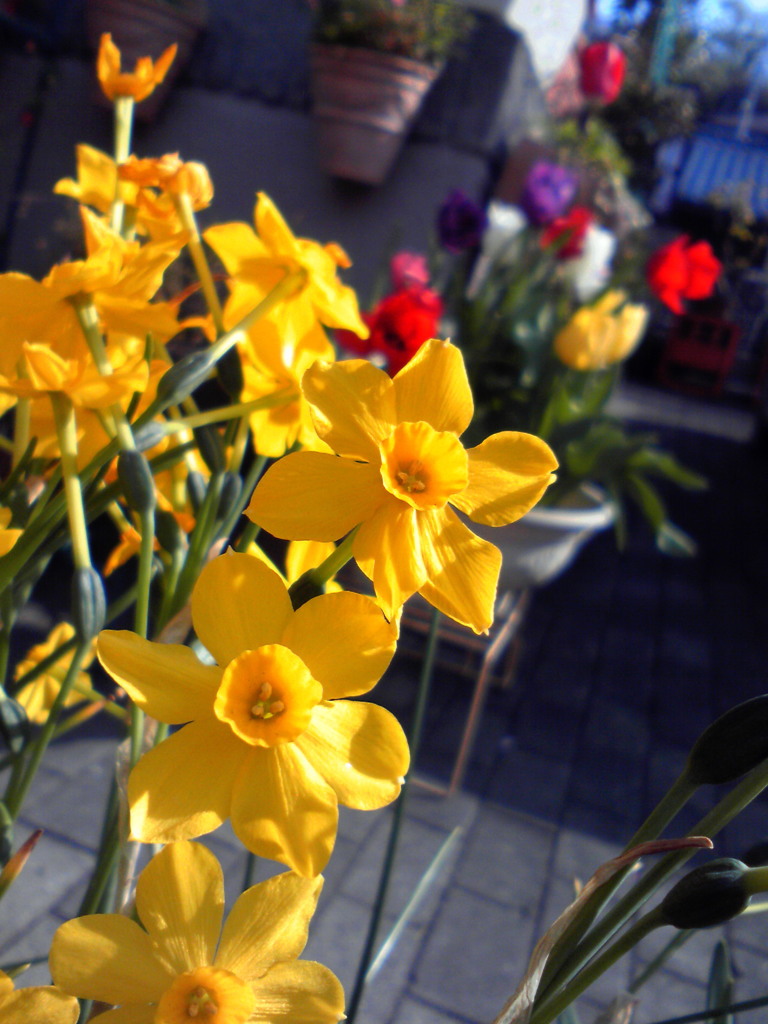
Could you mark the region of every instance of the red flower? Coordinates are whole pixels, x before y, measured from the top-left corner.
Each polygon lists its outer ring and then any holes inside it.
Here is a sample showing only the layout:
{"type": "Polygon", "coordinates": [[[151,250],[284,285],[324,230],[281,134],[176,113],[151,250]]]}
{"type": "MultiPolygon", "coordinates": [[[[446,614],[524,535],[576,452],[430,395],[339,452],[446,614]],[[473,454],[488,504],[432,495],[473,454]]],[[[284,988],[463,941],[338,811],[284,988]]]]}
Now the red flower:
{"type": "Polygon", "coordinates": [[[654,253],[649,261],[646,274],[649,286],[656,296],[678,315],[684,311],[683,299],[702,299],[711,296],[722,271],[722,264],[715,256],[708,242],[702,241],[691,243],[688,236],[680,236],[654,253]]]}
{"type": "Polygon", "coordinates": [[[611,42],[596,42],[585,47],[579,54],[580,76],[580,89],[585,96],[605,104],[611,103],[618,97],[624,80],[626,69],[626,56],[618,46],[611,42]]]}
{"type": "Polygon", "coordinates": [[[360,355],[380,354],[386,356],[388,372],[393,376],[410,361],[424,342],[437,335],[439,320],[444,309],[440,296],[431,289],[424,288],[420,290],[410,289],[396,292],[384,298],[373,311],[363,314],[363,319],[370,330],[370,336],[365,342],[348,330],[336,330],[336,336],[342,346],[360,355]]]}
{"type": "Polygon", "coordinates": [[[558,259],[570,259],[582,254],[585,237],[590,226],[594,220],[594,215],[589,208],[581,206],[575,206],[566,214],[555,219],[543,232],[541,238],[542,247],[554,246],[558,259]]]}

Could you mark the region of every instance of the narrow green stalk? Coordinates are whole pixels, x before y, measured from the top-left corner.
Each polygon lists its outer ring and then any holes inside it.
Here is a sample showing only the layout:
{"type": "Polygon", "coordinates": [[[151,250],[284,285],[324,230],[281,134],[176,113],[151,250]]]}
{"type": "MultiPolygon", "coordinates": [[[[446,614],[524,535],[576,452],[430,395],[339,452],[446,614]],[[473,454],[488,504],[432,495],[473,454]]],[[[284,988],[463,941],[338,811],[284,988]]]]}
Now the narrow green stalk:
{"type": "Polygon", "coordinates": [[[134,621],[134,631],[143,638],[148,637],[150,593],[153,574],[155,511],[153,507],[140,513],[140,529],[141,543],[139,551],[139,560],[137,581],[138,585],[134,621]]]}
{"type": "Polygon", "coordinates": [[[244,417],[254,411],[272,408],[290,404],[296,400],[298,394],[292,389],[286,388],[267,396],[244,403],[239,403],[213,410],[196,413],[168,421],[163,425],[164,433],[169,434],[178,433],[190,429],[237,419],[244,417]]]}
{"type": "Polygon", "coordinates": [[[384,860],[366,937],[351,995],[346,1012],[348,1024],[353,1024],[363,996],[367,972],[373,957],[375,943],[384,910],[402,826],[411,780],[419,750],[430,689],[438,640],[440,613],[433,609],[416,698],[416,703],[409,733],[410,762],[399,799],[395,806],[384,860]]]}
{"type": "MultiPolygon", "coordinates": [[[[114,158],[117,166],[126,161],[130,153],[134,109],[135,103],[133,97],[121,96],[114,99],[114,158]]],[[[116,183],[116,192],[110,212],[110,225],[113,230],[122,233],[125,210],[125,203],[118,198],[119,183],[116,183]]]]}
{"type": "MultiPolygon", "coordinates": [[[[650,897],[672,874],[695,854],[695,848],[688,848],[668,854],[655,863],[632,888],[611,907],[565,961],[557,977],[553,979],[550,987],[552,991],[567,984],[611,937],[650,897]]],[[[714,836],[763,791],[768,785],[768,759],[759,765],[748,774],[706,815],[689,830],[688,835],[714,836]]]]}
{"type": "MultiPolygon", "coordinates": [[[[107,378],[113,374],[113,368],[108,356],[99,324],[98,311],[90,298],[78,297],[72,301],[82,330],[95,363],[101,375],[107,378]]],[[[122,407],[117,403],[113,403],[109,408],[114,424],[120,448],[124,450],[131,450],[136,448],[132,431],[122,407]]]]}
{"type": "MultiPolygon", "coordinates": [[[[591,898],[571,922],[552,950],[542,975],[538,991],[544,997],[563,965],[570,956],[599,913],[619,887],[632,867],[628,866],[595,891],[591,898]]],[[[683,771],[624,848],[624,853],[645,841],[657,838],[698,788],[690,782],[687,772],[683,771]]]]}
{"type": "Polygon", "coordinates": [[[252,521],[248,521],[236,543],[235,547],[238,552],[246,552],[250,546],[256,539],[260,532],[260,527],[252,521]]]}
{"type": "MultiPolygon", "coordinates": [[[[248,502],[254,489],[270,460],[268,456],[259,455],[253,461],[243,481],[240,500],[236,504],[222,523],[220,529],[220,535],[227,538],[235,528],[248,502]]],[[[244,529],[243,533],[256,525],[249,522],[244,529]]],[[[251,539],[255,539],[258,532],[257,527],[251,539]]],[[[243,550],[243,548],[238,545],[238,550],[243,550]]]]}
{"type": "Polygon", "coordinates": [[[6,794],[5,803],[9,813],[14,820],[18,816],[25,797],[37,771],[47,748],[53,736],[66,699],[72,688],[86,656],[90,651],[90,641],[76,647],[68,670],[49,712],[47,720],[31,745],[29,754],[24,759],[23,775],[17,779],[15,785],[9,784],[9,790],[6,794]]]}
{"type": "Polygon", "coordinates": [[[11,591],[7,590],[0,597],[0,620],[2,624],[0,628],[0,695],[6,696],[5,690],[7,683],[7,676],[10,648],[11,634],[15,619],[15,610],[13,606],[13,596],[11,591]]]}
{"type": "Polygon", "coordinates": [[[229,471],[236,474],[239,472],[245,457],[246,450],[250,432],[249,423],[247,418],[243,416],[238,425],[236,435],[233,443],[228,466],[229,471]]]}
{"type": "Polygon", "coordinates": [[[177,193],[172,196],[175,207],[183,227],[188,232],[187,247],[191,257],[210,313],[218,336],[223,335],[225,330],[223,320],[223,314],[221,306],[199,232],[191,198],[188,193],[177,193]]]}
{"type": "Polygon", "coordinates": [[[695,933],[695,929],[684,929],[677,932],[661,950],[643,969],[632,981],[628,988],[629,994],[635,994],[649,979],[658,969],[662,967],[673,954],[695,933]]]}
{"type": "Polygon", "coordinates": [[[103,893],[108,885],[109,879],[114,870],[120,845],[119,828],[119,800],[117,782],[113,780],[104,816],[96,864],[76,916],[81,916],[93,913],[97,910],[103,893]]]}
{"type": "Polygon", "coordinates": [[[174,599],[180,573],[184,564],[186,548],[179,548],[172,553],[170,565],[164,574],[161,602],[155,619],[156,631],[161,633],[171,616],[171,604],[174,599]]]}
{"type": "Polygon", "coordinates": [[[215,516],[221,493],[223,479],[221,474],[215,474],[209,481],[204,500],[197,514],[197,521],[190,539],[190,546],[187,552],[184,565],[179,575],[176,588],[170,608],[169,619],[182,608],[188,599],[203,563],[207,555],[214,538],[215,516]]]}
{"type": "Polygon", "coordinates": [[[18,398],[15,409],[13,448],[13,466],[18,465],[29,444],[31,416],[31,401],[27,398],[18,398]]]}
{"type": "MultiPolygon", "coordinates": [[[[548,1024],[555,1019],[577,998],[607,970],[638,943],[655,929],[665,924],[658,907],[632,924],[620,938],[587,965],[572,982],[558,993],[536,1006],[529,1020],[529,1024],[548,1024]]],[[[503,1017],[494,1024],[505,1024],[503,1017]]]]}
{"type": "Polygon", "coordinates": [[[730,1015],[768,1006],[768,996],[764,996],[731,1004],[726,1006],[715,1007],[673,1018],[668,1018],[653,1024],[694,1024],[699,1021],[711,1020],[718,1017],[730,1015]]]}
{"type": "Polygon", "coordinates": [[[82,493],[77,464],[77,433],[73,405],[67,396],[57,391],[50,394],[57,430],[60,450],[61,464],[72,545],[74,563],[77,568],[89,568],[91,563],[82,493]]]}

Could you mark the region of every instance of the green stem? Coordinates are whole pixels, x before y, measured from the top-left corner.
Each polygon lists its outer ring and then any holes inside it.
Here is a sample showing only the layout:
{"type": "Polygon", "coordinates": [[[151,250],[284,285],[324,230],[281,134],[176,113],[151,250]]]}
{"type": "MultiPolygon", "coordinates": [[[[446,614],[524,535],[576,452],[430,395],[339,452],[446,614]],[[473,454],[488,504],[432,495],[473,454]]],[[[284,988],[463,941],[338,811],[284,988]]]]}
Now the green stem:
{"type": "Polygon", "coordinates": [[[695,929],[685,929],[677,932],[662,949],[644,968],[633,980],[628,988],[629,994],[635,994],[659,968],[663,966],[672,955],[695,933],[695,929]]]}
{"type": "Polygon", "coordinates": [[[58,392],[50,393],[57,430],[60,450],[61,464],[72,545],[74,563],[77,568],[89,568],[91,563],[81,485],[77,467],[77,435],[73,405],[66,395],[58,392]]]}
{"type": "MultiPolygon", "coordinates": [[[[606,949],[583,969],[572,983],[557,994],[537,1005],[530,1017],[529,1024],[549,1024],[561,1013],[608,969],[652,931],[665,924],[657,907],[637,921],[611,946],[606,949]]],[[[503,1015],[494,1024],[506,1024],[503,1015]]]]}
{"type": "Polygon", "coordinates": [[[254,411],[272,408],[290,404],[296,400],[298,396],[292,388],[284,388],[268,396],[244,403],[238,403],[217,409],[193,414],[168,421],[162,426],[166,434],[180,433],[185,430],[241,418],[254,411]]]}
{"type": "Polygon", "coordinates": [[[119,827],[119,801],[117,783],[113,780],[104,817],[96,864],[78,911],[77,916],[82,916],[96,911],[115,867],[120,844],[119,827]]]}
{"type": "Polygon", "coordinates": [[[252,521],[248,521],[237,541],[236,548],[237,552],[246,552],[250,546],[256,539],[260,532],[260,527],[252,521]]]}
{"type": "Polygon", "coordinates": [[[29,755],[24,758],[24,773],[16,780],[16,784],[11,783],[4,802],[13,820],[18,816],[25,797],[54,733],[66,700],[72,688],[86,656],[90,652],[91,642],[89,641],[76,647],[65,677],[49,711],[48,717],[31,746],[29,755]]]}
{"type": "Polygon", "coordinates": [[[352,992],[346,1012],[348,1024],[353,1024],[363,996],[367,971],[372,960],[377,935],[384,910],[396,854],[412,777],[420,745],[433,672],[439,632],[440,613],[433,608],[416,698],[416,704],[409,732],[410,762],[399,799],[395,806],[384,860],[366,937],[352,992]]]}
{"type": "MultiPolygon", "coordinates": [[[[133,97],[121,96],[114,99],[114,157],[117,166],[126,161],[130,153],[134,109],[135,103],[133,97]]],[[[113,230],[122,233],[125,205],[123,201],[118,198],[119,182],[117,182],[115,195],[110,212],[110,225],[113,230]]]]}
{"type": "MultiPolygon", "coordinates": [[[[543,972],[538,991],[542,997],[546,995],[561,969],[601,910],[621,884],[632,867],[628,866],[595,891],[589,901],[582,907],[553,948],[543,972]]],[[[689,781],[687,771],[683,771],[624,848],[624,853],[641,843],[659,837],[666,826],[682,808],[698,788],[689,781]]]]}
{"type": "Polygon", "coordinates": [[[175,193],[172,197],[183,228],[188,233],[187,248],[191,257],[218,337],[224,334],[223,312],[202,243],[191,198],[188,193],[175,193]]]}
{"type": "MultiPolygon", "coordinates": [[[[695,848],[688,848],[668,854],[654,864],[637,883],[634,887],[613,905],[570,955],[551,985],[552,990],[567,984],[611,937],[650,897],[672,874],[695,854],[695,848]]],[[[768,784],[768,760],[761,763],[747,775],[706,815],[687,834],[714,836],[762,792],[768,784]]]]}
{"type": "MultiPolygon", "coordinates": [[[[244,479],[240,498],[221,525],[219,534],[223,537],[228,537],[236,527],[238,521],[250,499],[252,492],[270,460],[268,456],[261,455],[254,459],[244,479]]],[[[243,532],[247,531],[252,525],[249,520],[243,532]]],[[[258,532],[258,528],[252,538],[253,540],[258,532]]],[[[238,545],[238,550],[244,549],[238,545]]]]}
{"type": "Polygon", "coordinates": [[[762,1007],[768,1006],[768,995],[719,1007],[715,1007],[681,1016],[656,1022],[653,1024],[694,1024],[699,1021],[711,1020],[720,1017],[724,1017],[762,1007]]]}

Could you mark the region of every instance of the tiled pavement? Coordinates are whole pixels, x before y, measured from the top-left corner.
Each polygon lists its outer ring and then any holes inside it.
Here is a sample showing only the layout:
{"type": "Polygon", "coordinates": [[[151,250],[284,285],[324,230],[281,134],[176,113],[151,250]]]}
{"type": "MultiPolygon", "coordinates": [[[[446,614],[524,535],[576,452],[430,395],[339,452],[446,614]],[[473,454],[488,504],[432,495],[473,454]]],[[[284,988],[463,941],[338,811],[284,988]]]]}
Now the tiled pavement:
{"type": "MultiPolygon", "coordinates": [[[[464,791],[446,800],[417,785],[412,791],[384,925],[389,930],[430,863],[447,842],[441,869],[370,986],[358,1018],[368,1024],[479,1024],[492,1021],[519,978],[536,939],[570,899],[574,884],[613,854],[674,777],[698,732],[721,710],[765,689],[766,538],[763,525],[768,487],[764,453],[754,444],[666,427],[663,436],[683,460],[707,473],[712,483],[707,495],[669,495],[676,519],[698,537],[701,555],[693,561],[675,561],[658,556],[639,524],[621,555],[608,534],[593,541],[566,575],[538,592],[524,625],[522,655],[513,689],[490,693],[464,791]]],[[[23,826],[47,829],[18,887],[3,900],[0,922],[0,964],[44,953],[56,924],[76,911],[98,837],[98,817],[109,787],[113,738],[92,726],[88,737],[59,742],[51,752],[24,813],[23,826]]],[[[343,810],[339,837],[306,954],[334,968],[349,990],[362,942],[391,811],[368,813],[343,810]]],[[[698,934],[643,991],[635,1020],[641,1023],[701,1008],[709,959],[719,931],[698,934]]],[[[440,670],[435,677],[419,767],[420,777],[447,778],[470,694],[467,682],[440,670]]],[[[767,920],[756,915],[730,925],[740,999],[768,993],[767,920]]],[[[664,937],[648,939],[581,999],[582,1020],[589,1021],[658,948],[664,937]]],[[[379,689],[379,699],[408,720],[415,687],[416,663],[400,655],[379,689]]],[[[760,800],[718,839],[716,853],[736,855],[766,833],[766,803],[760,800]]],[[[233,888],[241,876],[244,858],[229,832],[221,830],[209,837],[233,888]]],[[[681,821],[687,826],[710,807],[718,794],[701,791],[681,821]]],[[[41,964],[29,974],[30,981],[46,978],[41,964]]]]}

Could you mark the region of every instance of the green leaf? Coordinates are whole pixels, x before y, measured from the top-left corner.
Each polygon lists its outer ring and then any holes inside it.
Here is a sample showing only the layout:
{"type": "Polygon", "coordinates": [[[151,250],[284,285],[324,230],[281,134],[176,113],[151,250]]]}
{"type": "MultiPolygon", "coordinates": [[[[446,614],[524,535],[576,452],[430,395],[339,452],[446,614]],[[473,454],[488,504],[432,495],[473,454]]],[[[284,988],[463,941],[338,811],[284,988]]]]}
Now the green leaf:
{"type": "MultiPolygon", "coordinates": [[[[707,988],[706,1009],[711,1010],[726,1007],[734,1002],[734,978],[731,968],[729,949],[725,939],[721,938],[715,946],[711,962],[707,988]]],[[[712,1019],[713,1024],[733,1024],[733,1018],[732,1014],[726,1012],[712,1019]]]]}
{"type": "Polygon", "coordinates": [[[697,554],[698,548],[697,542],[684,531],[667,519],[656,532],[656,545],[662,553],[677,557],[691,557],[697,554]]]}

